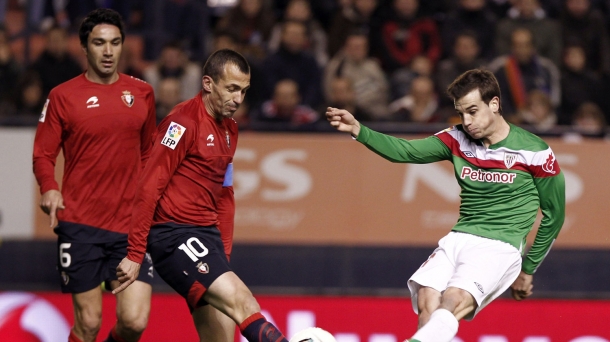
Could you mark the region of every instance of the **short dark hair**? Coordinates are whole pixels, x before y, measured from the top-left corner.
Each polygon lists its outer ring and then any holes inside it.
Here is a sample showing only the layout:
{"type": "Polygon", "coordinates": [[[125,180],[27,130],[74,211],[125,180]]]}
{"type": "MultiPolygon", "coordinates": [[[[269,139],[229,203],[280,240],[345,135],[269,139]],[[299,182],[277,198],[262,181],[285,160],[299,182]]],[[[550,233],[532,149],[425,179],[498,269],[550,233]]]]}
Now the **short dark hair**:
{"type": "MultiPolygon", "coordinates": [[[[500,88],[497,80],[494,74],[490,71],[479,69],[473,69],[463,73],[459,76],[448,86],[447,91],[448,95],[455,101],[463,97],[472,91],[478,88],[482,100],[487,104],[495,97],[501,98],[500,88]]],[[[502,112],[500,105],[499,112],[502,112]]]]}
{"type": "Polygon", "coordinates": [[[250,67],[246,59],[242,55],[235,51],[228,49],[222,49],[216,51],[208,58],[203,67],[203,75],[211,77],[216,83],[223,76],[225,65],[229,63],[235,65],[239,70],[241,72],[245,74],[250,74],[250,67]]]}
{"type": "Polygon", "coordinates": [[[86,47],[89,34],[91,33],[94,27],[100,24],[107,24],[115,26],[120,30],[121,38],[123,43],[125,38],[124,28],[124,24],[121,17],[119,13],[111,9],[102,8],[98,8],[90,12],[83,20],[80,26],[79,31],[79,35],[81,46],[86,47]]]}

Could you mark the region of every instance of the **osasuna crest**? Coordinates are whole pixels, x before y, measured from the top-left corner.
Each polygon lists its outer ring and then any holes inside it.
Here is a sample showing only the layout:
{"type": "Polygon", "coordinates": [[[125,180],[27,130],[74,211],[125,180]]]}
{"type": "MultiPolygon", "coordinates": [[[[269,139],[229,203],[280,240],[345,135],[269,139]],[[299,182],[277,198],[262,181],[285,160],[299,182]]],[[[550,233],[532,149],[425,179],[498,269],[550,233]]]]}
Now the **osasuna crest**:
{"type": "Polygon", "coordinates": [[[518,155],[514,153],[505,152],[504,155],[504,163],[508,170],[509,169],[516,163],[518,155]]]}
{"type": "Polygon", "coordinates": [[[133,103],[134,105],[135,97],[128,91],[123,91],[123,96],[122,94],[121,98],[125,104],[126,105],[129,107],[132,107],[133,103]]]}
{"type": "Polygon", "coordinates": [[[199,262],[201,263],[197,264],[197,268],[199,273],[205,274],[209,273],[209,267],[207,263],[199,262]]]}

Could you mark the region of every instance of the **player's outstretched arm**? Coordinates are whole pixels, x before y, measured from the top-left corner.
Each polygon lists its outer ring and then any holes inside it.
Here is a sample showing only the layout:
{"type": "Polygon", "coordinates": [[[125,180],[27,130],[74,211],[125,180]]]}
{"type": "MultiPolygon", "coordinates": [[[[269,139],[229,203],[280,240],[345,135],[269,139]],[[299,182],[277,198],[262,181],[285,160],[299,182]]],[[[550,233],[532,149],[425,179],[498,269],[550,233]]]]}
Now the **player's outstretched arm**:
{"type": "Polygon", "coordinates": [[[132,283],[137,279],[140,270],[141,264],[133,261],[125,257],[117,267],[117,278],[120,283],[119,287],[116,288],[111,292],[116,295],[128,287],[132,283]]]}
{"type": "Polygon", "coordinates": [[[360,132],[360,123],[356,120],[354,116],[346,110],[328,107],[326,113],[326,117],[327,119],[333,127],[337,128],[337,130],[350,133],[352,136],[357,137],[360,132]]]}
{"type": "Polygon", "coordinates": [[[47,214],[50,215],[50,227],[54,227],[56,223],[57,219],[56,218],[56,214],[57,210],[61,210],[65,209],[63,201],[63,197],[60,191],[56,190],[49,190],[42,195],[40,205],[41,209],[47,214]]]}
{"type": "Polygon", "coordinates": [[[511,286],[511,291],[512,295],[515,300],[522,300],[528,297],[533,293],[532,288],[533,290],[533,275],[528,274],[523,271],[522,270],[517,278],[511,286]]]}

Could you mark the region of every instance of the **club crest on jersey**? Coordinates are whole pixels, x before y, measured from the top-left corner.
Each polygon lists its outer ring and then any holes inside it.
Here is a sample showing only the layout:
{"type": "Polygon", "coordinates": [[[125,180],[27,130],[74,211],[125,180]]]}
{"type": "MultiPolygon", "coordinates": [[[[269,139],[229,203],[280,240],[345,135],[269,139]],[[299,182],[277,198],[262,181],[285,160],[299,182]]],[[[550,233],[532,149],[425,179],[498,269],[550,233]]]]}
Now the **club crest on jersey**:
{"type": "Polygon", "coordinates": [[[167,131],[161,142],[161,144],[166,146],[174,150],[181,138],[184,134],[186,128],[172,121],[169,126],[167,131]]]}
{"type": "Polygon", "coordinates": [[[207,263],[199,262],[196,267],[197,267],[199,273],[206,274],[210,273],[209,272],[209,267],[207,263]]]}
{"type": "Polygon", "coordinates": [[[507,169],[510,169],[516,162],[518,157],[517,154],[508,152],[505,152],[504,155],[504,163],[507,169]]]}
{"type": "Polygon", "coordinates": [[[132,95],[131,95],[130,91],[123,91],[123,95],[121,97],[125,105],[126,105],[131,108],[135,101],[135,97],[132,95]]]}

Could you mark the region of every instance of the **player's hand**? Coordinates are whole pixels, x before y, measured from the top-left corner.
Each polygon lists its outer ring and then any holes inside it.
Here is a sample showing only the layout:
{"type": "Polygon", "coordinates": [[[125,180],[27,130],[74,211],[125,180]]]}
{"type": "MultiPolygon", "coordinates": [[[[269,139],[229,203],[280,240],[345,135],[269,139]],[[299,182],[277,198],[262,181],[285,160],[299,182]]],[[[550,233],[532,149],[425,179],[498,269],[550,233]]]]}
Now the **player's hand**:
{"type": "Polygon", "coordinates": [[[353,115],[346,110],[328,107],[326,113],[326,117],[327,119],[333,127],[337,128],[337,130],[350,133],[355,137],[357,137],[360,131],[360,123],[355,119],[353,115]]]}
{"type": "Polygon", "coordinates": [[[117,267],[117,277],[120,284],[119,287],[116,288],[111,292],[116,295],[128,287],[132,283],[137,279],[140,270],[141,264],[130,260],[126,258],[124,258],[117,267]]]}
{"type": "Polygon", "coordinates": [[[528,274],[522,271],[521,271],[518,277],[511,286],[512,297],[516,300],[522,300],[528,297],[533,293],[532,288],[533,290],[533,275],[528,274]]]}
{"type": "Polygon", "coordinates": [[[50,215],[50,227],[54,227],[57,220],[56,211],[65,209],[63,201],[63,197],[60,191],[56,190],[49,190],[42,195],[40,205],[41,209],[47,214],[50,215]]]}

